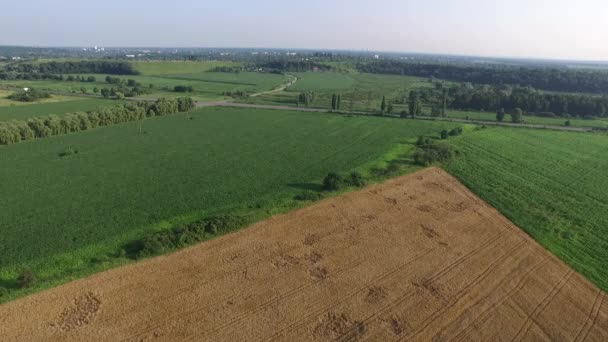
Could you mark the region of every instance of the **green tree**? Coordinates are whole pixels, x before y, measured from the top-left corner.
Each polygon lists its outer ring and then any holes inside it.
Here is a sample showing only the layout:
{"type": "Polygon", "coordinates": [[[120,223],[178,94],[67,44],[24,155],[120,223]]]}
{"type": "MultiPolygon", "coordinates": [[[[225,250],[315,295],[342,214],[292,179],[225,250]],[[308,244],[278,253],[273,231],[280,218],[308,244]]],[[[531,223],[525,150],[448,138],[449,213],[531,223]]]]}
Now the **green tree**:
{"type": "Polygon", "coordinates": [[[448,94],[448,90],[444,85],[443,87],[443,96],[442,103],[441,116],[443,117],[447,117],[447,110],[448,94]]]}
{"type": "Polygon", "coordinates": [[[519,108],[515,108],[514,112],[511,114],[513,123],[522,123],[523,121],[523,111],[519,108]]]}
{"type": "Polygon", "coordinates": [[[409,113],[412,118],[414,118],[421,113],[421,106],[418,93],[412,90],[409,94],[409,98],[408,105],[409,113]]]}
{"type": "Polygon", "coordinates": [[[337,98],[336,94],[333,94],[332,97],[332,102],[331,106],[332,110],[336,110],[337,108],[337,98]]]}
{"type": "Polygon", "coordinates": [[[329,172],[323,181],[323,189],[327,191],[334,191],[339,190],[342,186],[344,182],[343,177],[338,174],[333,172],[329,172]]]}
{"type": "Polygon", "coordinates": [[[386,99],[384,95],[382,98],[381,107],[380,105],[381,112],[383,115],[386,111],[387,107],[386,99]]]}
{"type": "Polygon", "coordinates": [[[337,98],[337,106],[336,106],[337,108],[335,109],[340,110],[341,108],[341,95],[338,95],[337,98]]]}
{"type": "Polygon", "coordinates": [[[504,108],[501,108],[496,114],[496,121],[499,122],[503,122],[505,116],[505,112],[504,108]]]}

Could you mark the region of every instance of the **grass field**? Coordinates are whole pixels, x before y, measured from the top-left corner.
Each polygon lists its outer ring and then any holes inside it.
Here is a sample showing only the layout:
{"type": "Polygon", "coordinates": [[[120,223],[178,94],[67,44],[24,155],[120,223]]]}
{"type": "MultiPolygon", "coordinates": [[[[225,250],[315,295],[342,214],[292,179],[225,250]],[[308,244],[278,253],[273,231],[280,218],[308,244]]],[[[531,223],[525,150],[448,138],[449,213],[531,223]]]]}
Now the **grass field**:
{"type": "Polygon", "coordinates": [[[411,90],[433,86],[428,80],[421,78],[401,76],[354,73],[348,74],[307,72],[298,74],[299,79],[297,83],[285,91],[266,95],[246,100],[252,103],[263,104],[275,104],[295,106],[300,91],[311,90],[315,92],[315,99],[311,106],[317,108],[331,108],[331,99],[333,94],[341,95],[342,110],[375,112],[379,112],[382,97],[386,96],[388,102],[394,103],[394,111],[399,112],[406,108],[407,104],[401,104],[411,90]]]}
{"type": "Polygon", "coordinates": [[[155,75],[178,74],[185,74],[205,72],[217,67],[224,66],[236,66],[241,65],[238,63],[223,61],[136,61],[131,62],[135,69],[143,75],[155,75]]]}
{"type": "MultiPolygon", "coordinates": [[[[155,86],[143,97],[162,97],[181,96],[185,94],[173,92],[173,88],[178,85],[191,86],[194,91],[187,94],[199,101],[217,100],[225,98],[222,93],[240,91],[252,93],[270,90],[289,81],[288,76],[276,74],[248,72],[238,73],[229,73],[197,72],[199,73],[176,74],[156,76],[129,75],[117,76],[125,80],[132,79],[140,83],[146,88],[151,84],[155,86]]],[[[94,87],[100,89],[105,87],[109,88],[113,86],[105,82],[106,74],[87,74],[83,76],[96,76],[96,82],[76,82],[43,80],[39,81],[18,80],[0,81],[0,85],[20,88],[27,87],[69,93],[75,92],[80,93],[82,88],[87,89],[88,94],[93,94],[94,87]]]]}
{"type": "Polygon", "coordinates": [[[0,146],[0,164],[9,166],[0,168],[0,179],[11,179],[0,183],[0,193],[12,195],[0,197],[0,231],[4,232],[0,244],[0,284],[10,282],[22,266],[31,266],[41,278],[50,282],[64,280],[75,274],[87,273],[107,266],[91,265],[92,258],[114,254],[124,242],[177,223],[194,220],[216,212],[252,211],[261,217],[297,205],[292,196],[308,189],[318,189],[320,180],[329,171],[347,172],[357,168],[367,168],[399,150],[408,149],[411,145],[399,142],[411,141],[421,134],[437,134],[442,128],[451,128],[455,124],[368,117],[351,117],[318,113],[302,113],[245,109],[209,108],[191,113],[143,121],[144,134],[139,134],[139,123],[131,123],[8,146],[0,146]],[[67,149],[77,150],[78,154],[65,157],[59,155],[67,149]]]}
{"type": "Polygon", "coordinates": [[[93,110],[102,107],[117,105],[120,101],[115,101],[103,99],[76,97],[69,101],[42,103],[36,103],[28,105],[14,106],[0,106],[0,121],[17,120],[25,120],[34,117],[39,117],[51,115],[58,115],[68,113],[83,112],[93,110]]]}
{"type": "Polygon", "coordinates": [[[309,72],[305,73],[294,73],[299,79],[297,83],[290,87],[288,90],[297,92],[308,91],[320,91],[331,90],[338,91],[351,88],[355,84],[355,80],[348,75],[334,72],[309,72]]]}
{"type": "Polygon", "coordinates": [[[466,134],[452,141],[464,154],[446,168],[477,194],[495,207],[516,224],[522,228],[545,247],[560,257],[603,289],[608,291],[608,191],[608,179],[605,175],[608,165],[608,136],[599,134],[560,132],[540,130],[493,128],[466,134]]]}
{"type": "MultiPolygon", "coordinates": [[[[563,126],[568,119],[573,127],[587,127],[608,128],[608,120],[596,119],[591,120],[579,119],[552,118],[532,116],[525,116],[524,118],[526,123],[531,124],[546,125],[563,126]]],[[[460,111],[454,110],[448,110],[448,116],[453,118],[474,120],[496,122],[496,114],[488,112],[460,111]]],[[[504,120],[506,122],[511,122],[511,117],[507,114],[504,120]]]]}
{"type": "Polygon", "coordinates": [[[8,99],[8,96],[16,92],[14,90],[10,90],[0,89],[0,107],[11,106],[11,107],[20,106],[26,106],[34,104],[47,103],[52,103],[59,102],[80,100],[80,97],[69,96],[55,95],[50,98],[46,99],[42,99],[38,101],[34,102],[25,102],[15,101],[8,99]]]}

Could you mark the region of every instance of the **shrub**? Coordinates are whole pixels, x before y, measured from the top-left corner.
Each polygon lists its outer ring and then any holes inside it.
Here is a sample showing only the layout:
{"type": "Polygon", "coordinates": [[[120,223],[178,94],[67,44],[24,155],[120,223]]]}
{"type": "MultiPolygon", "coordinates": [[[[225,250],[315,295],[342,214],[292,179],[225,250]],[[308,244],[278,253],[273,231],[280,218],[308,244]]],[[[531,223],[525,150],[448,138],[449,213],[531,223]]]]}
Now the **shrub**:
{"type": "Polygon", "coordinates": [[[323,190],[328,191],[336,191],[340,189],[342,187],[343,183],[343,178],[338,174],[333,172],[329,172],[323,181],[323,190]]]}
{"type": "Polygon", "coordinates": [[[124,247],[124,251],[125,255],[131,258],[136,259],[157,255],[203,241],[207,235],[218,234],[239,228],[245,223],[244,219],[240,217],[231,215],[223,215],[212,217],[183,226],[179,226],[172,229],[153,233],[140,240],[133,241],[124,247]]]}
{"type": "Polygon", "coordinates": [[[443,140],[447,139],[449,135],[449,132],[446,130],[442,130],[440,133],[440,138],[443,140]]]}
{"type": "Polygon", "coordinates": [[[193,87],[191,86],[178,85],[174,87],[174,91],[177,92],[191,92],[193,91],[193,87]]]}
{"type": "Polygon", "coordinates": [[[365,185],[365,180],[362,174],[356,171],[355,171],[351,173],[346,177],[345,182],[347,185],[357,187],[361,187],[365,185]]]}
{"type": "Polygon", "coordinates": [[[566,122],[565,120],[564,126],[569,127],[571,126],[571,122],[572,121],[568,120],[566,122]]]}
{"type": "Polygon", "coordinates": [[[26,102],[33,102],[42,99],[50,98],[52,96],[48,92],[40,91],[33,88],[27,90],[21,90],[15,93],[8,96],[8,98],[15,101],[26,102]]]}
{"type": "Polygon", "coordinates": [[[416,146],[421,147],[422,147],[434,144],[434,142],[432,138],[421,136],[419,136],[416,143],[416,146]]]}
{"type": "Polygon", "coordinates": [[[450,129],[449,135],[452,136],[458,136],[462,134],[463,132],[463,131],[462,127],[458,127],[451,130],[450,129]]]}
{"type": "Polygon", "coordinates": [[[425,147],[417,149],[413,156],[414,162],[419,165],[423,166],[427,166],[431,165],[436,162],[446,162],[452,159],[455,154],[453,150],[449,145],[443,144],[433,144],[425,147]]]}
{"type": "Polygon", "coordinates": [[[294,196],[294,199],[298,201],[315,201],[320,199],[324,196],[321,193],[309,190],[308,190],[294,196]]]}
{"type": "Polygon", "coordinates": [[[8,296],[9,292],[8,289],[4,287],[0,287],[0,299],[2,299],[4,297],[8,296]]]}
{"type": "Polygon", "coordinates": [[[17,284],[19,288],[29,288],[34,286],[37,280],[37,279],[34,273],[31,269],[23,269],[18,276],[16,280],[17,280],[17,284]]]}

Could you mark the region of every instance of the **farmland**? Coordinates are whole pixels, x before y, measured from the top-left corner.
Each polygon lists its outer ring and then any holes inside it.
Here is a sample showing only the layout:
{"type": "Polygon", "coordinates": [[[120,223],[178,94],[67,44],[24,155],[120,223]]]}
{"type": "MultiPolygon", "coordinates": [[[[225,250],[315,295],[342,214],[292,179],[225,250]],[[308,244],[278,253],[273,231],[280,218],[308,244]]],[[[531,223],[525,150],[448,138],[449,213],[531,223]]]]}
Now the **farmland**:
{"type": "MultiPolygon", "coordinates": [[[[0,89],[0,107],[4,107],[9,106],[13,107],[16,106],[25,106],[33,104],[33,103],[26,103],[12,100],[7,97],[15,92],[12,90],[0,89]]],[[[62,96],[54,96],[50,98],[45,99],[41,99],[35,103],[50,103],[68,101],[73,101],[81,98],[76,97],[66,96],[62,96]]]]}
{"type": "Polygon", "coordinates": [[[172,74],[184,74],[201,73],[209,71],[217,67],[228,66],[236,66],[240,65],[239,63],[220,61],[136,61],[131,63],[133,64],[135,69],[143,75],[154,76],[158,76],[172,74]]]}
{"type": "Polygon", "coordinates": [[[97,340],[156,341],[360,341],[439,341],[448,340],[477,341],[519,340],[532,341],[605,341],[608,337],[608,301],[605,294],[546,250],[445,172],[431,168],[366,189],[324,201],[286,215],[280,215],[249,228],[162,258],[157,258],[100,274],[0,306],[0,334],[5,341],[37,340],[84,341],[97,340]]]}
{"type": "Polygon", "coordinates": [[[428,88],[434,86],[428,80],[421,78],[402,76],[356,73],[344,74],[328,72],[297,73],[299,79],[297,83],[283,92],[266,95],[253,99],[243,100],[251,103],[264,104],[296,105],[299,93],[303,91],[311,91],[315,92],[315,99],[309,106],[317,108],[331,108],[331,99],[333,94],[339,94],[341,98],[341,110],[378,112],[383,96],[386,96],[388,103],[394,103],[394,112],[400,112],[408,106],[405,101],[410,90],[424,88],[428,88]]]}
{"type": "MultiPolygon", "coordinates": [[[[55,102],[48,102],[29,104],[14,106],[0,106],[0,121],[15,120],[25,120],[34,117],[39,117],[51,115],[57,115],[82,111],[87,111],[96,109],[102,107],[115,105],[119,103],[118,101],[90,98],[75,97],[65,101],[55,102]]],[[[56,99],[56,95],[51,99],[56,99]]]]}
{"type": "Polygon", "coordinates": [[[355,84],[355,80],[353,78],[346,74],[331,72],[308,72],[306,73],[294,73],[300,79],[295,85],[289,88],[289,90],[298,92],[303,91],[321,91],[328,90],[333,91],[348,90],[355,84]]]}
{"type": "MultiPolygon", "coordinates": [[[[0,245],[0,281],[10,287],[19,269],[25,265],[34,269],[41,279],[41,287],[126,262],[122,256],[104,263],[92,262],[115,254],[125,242],[184,222],[189,222],[212,214],[243,211],[253,220],[300,205],[292,198],[305,190],[318,189],[321,180],[328,171],[348,172],[357,168],[364,172],[387,157],[403,158],[395,152],[408,153],[412,141],[420,134],[436,135],[443,128],[453,128],[455,124],[367,117],[353,117],[316,113],[299,113],[268,110],[209,108],[190,113],[130,123],[0,147],[0,165],[11,165],[0,169],[0,179],[11,179],[0,184],[0,193],[12,195],[0,198],[0,230],[4,233],[0,245]],[[79,152],[65,156],[66,150],[79,152]]],[[[413,169],[404,159],[402,172],[413,169]]]]}
{"type": "MultiPolygon", "coordinates": [[[[525,122],[531,124],[562,126],[563,126],[567,120],[570,121],[571,126],[576,127],[585,127],[608,128],[608,120],[604,119],[578,119],[558,118],[531,116],[525,116],[525,122]]],[[[496,114],[487,112],[462,111],[450,110],[447,115],[452,118],[476,120],[481,121],[496,122],[496,114]]],[[[504,120],[506,122],[511,122],[511,117],[507,114],[504,120]]]]}
{"type": "Polygon", "coordinates": [[[608,141],[606,135],[515,129],[498,128],[481,130],[458,138],[452,141],[463,152],[460,157],[447,166],[447,170],[456,176],[468,187],[523,229],[546,248],[561,258],[604,290],[608,290],[608,204],[607,181],[605,171],[608,167],[608,141]]]}
{"type": "MultiPolygon", "coordinates": [[[[173,91],[175,86],[191,86],[193,91],[188,94],[198,101],[205,101],[223,99],[225,93],[239,91],[253,93],[271,89],[287,82],[289,78],[284,75],[248,72],[238,73],[223,73],[204,72],[200,73],[177,74],[154,76],[138,75],[118,76],[126,81],[128,79],[134,80],[150,90],[144,97],[163,97],[180,96],[184,95],[173,91]]],[[[86,89],[87,94],[94,94],[94,88],[112,87],[105,80],[106,74],[87,74],[86,76],[95,76],[96,82],[63,81],[43,80],[39,81],[23,80],[0,81],[0,85],[19,88],[28,87],[66,93],[81,93],[81,89],[86,89]]]]}

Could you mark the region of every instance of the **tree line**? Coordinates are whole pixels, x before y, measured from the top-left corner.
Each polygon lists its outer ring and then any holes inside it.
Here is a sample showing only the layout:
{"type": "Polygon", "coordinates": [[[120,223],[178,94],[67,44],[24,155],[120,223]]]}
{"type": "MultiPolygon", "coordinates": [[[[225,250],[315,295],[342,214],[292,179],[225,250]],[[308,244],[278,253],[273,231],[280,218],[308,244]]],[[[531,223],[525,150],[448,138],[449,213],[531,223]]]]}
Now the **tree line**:
{"type": "Polygon", "coordinates": [[[608,116],[608,96],[597,96],[570,94],[562,94],[542,92],[530,87],[518,87],[495,85],[477,85],[464,84],[449,88],[449,107],[459,109],[468,109],[486,111],[496,111],[503,108],[511,112],[518,108],[532,115],[550,117],[558,116],[563,117],[575,116],[584,118],[603,117],[608,116]]]}
{"type": "Polygon", "coordinates": [[[257,68],[262,68],[268,71],[273,72],[303,72],[316,70],[321,71],[328,71],[332,69],[331,66],[310,61],[294,60],[275,60],[273,61],[265,62],[257,64],[257,68]]]}
{"type": "Polygon", "coordinates": [[[359,71],[369,73],[405,75],[423,77],[431,77],[448,80],[481,84],[491,84],[495,85],[506,84],[525,86],[529,86],[540,89],[554,91],[605,93],[608,89],[608,72],[604,71],[576,70],[564,68],[534,67],[499,65],[449,64],[417,63],[390,60],[383,60],[367,63],[360,63],[357,67],[359,71]]]}
{"type": "Polygon", "coordinates": [[[49,74],[84,74],[91,73],[98,74],[121,75],[136,75],[140,73],[129,63],[124,61],[69,61],[61,62],[54,61],[43,63],[26,63],[10,64],[5,67],[5,72],[49,74]]]}
{"type": "Polygon", "coordinates": [[[196,106],[191,97],[180,97],[171,99],[161,98],[154,102],[132,102],[112,107],[107,107],[87,112],[71,113],[60,116],[37,117],[25,121],[15,120],[7,122],[0,122],[0,144],[11,144],[25,141],[87,130],[93,128],[140,120],[151,117],[164,116],[178,112],[188,112],[196,106]]]}

